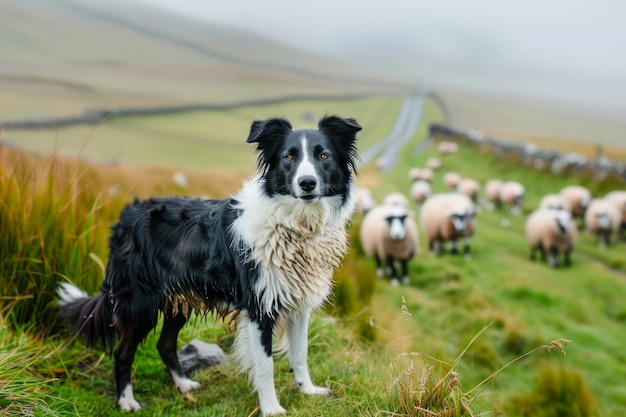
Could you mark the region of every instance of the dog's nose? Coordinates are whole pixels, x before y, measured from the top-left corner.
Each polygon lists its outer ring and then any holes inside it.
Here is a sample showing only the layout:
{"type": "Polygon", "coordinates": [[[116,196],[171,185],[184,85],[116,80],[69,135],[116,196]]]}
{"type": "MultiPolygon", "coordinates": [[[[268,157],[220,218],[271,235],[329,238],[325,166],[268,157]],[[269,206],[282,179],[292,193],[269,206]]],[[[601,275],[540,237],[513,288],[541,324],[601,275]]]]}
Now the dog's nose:
{"type": "Polygon", "coordinates": [[[301,189],[306,192],[309,192],[315,189],[317,182],[316,178],[312,176],[304,176],[299,179],[298,183],[301,189]]]}

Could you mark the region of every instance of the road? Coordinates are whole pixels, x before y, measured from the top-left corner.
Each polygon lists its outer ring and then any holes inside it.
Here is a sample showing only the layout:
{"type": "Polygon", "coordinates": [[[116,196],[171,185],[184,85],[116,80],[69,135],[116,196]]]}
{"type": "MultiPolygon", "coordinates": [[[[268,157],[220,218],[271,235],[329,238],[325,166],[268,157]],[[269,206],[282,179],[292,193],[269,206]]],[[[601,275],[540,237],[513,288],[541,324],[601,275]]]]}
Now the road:
{"type": "Polygon", "coordinates": [[[362,153],[360,158],[364,166],[376,159],[378,168],[382,170],[389,170],[395,165],[399,153],[404,145],[410,141],[416,133],[421,120],[424,103],[426,96],[425,92],[409,97],[405,100],[394,125],[391,132],[383,139],[362,153]]]}

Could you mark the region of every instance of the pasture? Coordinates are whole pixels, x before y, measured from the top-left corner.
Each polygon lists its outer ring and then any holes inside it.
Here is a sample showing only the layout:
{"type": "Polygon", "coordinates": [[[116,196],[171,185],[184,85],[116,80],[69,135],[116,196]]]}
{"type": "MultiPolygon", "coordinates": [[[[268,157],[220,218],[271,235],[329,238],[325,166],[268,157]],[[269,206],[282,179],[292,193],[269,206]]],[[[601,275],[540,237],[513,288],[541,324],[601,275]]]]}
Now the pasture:
{"type": "MultiPolygon", "coordinates": [[[[330,398],[309,398],[299,394],[284,358],[276,364],[278,395],[291,416],[349,416],[428,415],[408,412],[401,406],[413,397],[403,389],[445,381],[451,369],[459,374],[454,398],[470,403],[475,415],[540,416],[614,416],[626,414],[626,393],[622,381],[626,373],[625,336],[626,243],[622,241],[604,250],[597,249],[594,238],[581,232],[571,268],[552,269],[540,262],[530,262],[523,232],[525,217],[538,203],[542,195],[572,183],[584,183],[596,196],[622,184],[596,184],[588,179],[550,175],[462,144],[458,153],[443,157],[443,168],[433,178],[434,191],[443,191],[442,172],[455,171],[484,183],[488,178],[517,179],[527,187],[524,215],[517,218],[500,211],[479,211],[471,261],[447,254],[437,258],[428,253],[422,236],[422,252],[410,264],[411,284],[395,288],[375,276],[373,261],[364,257],[358,242],[359,215],[351,226],[351,249],[336,277],[336,295],[332,304],[314,316],[310,331],[310,365],[314,379],[328,385],[334,393],[330,398]],[[570,339],[562,354],[552,341],[570,339]],[[506,218],[511,227],[501,227],[506,218]]],[[[296,102],[281,106],[110,120],[99,126],[35,132],[3,132],[18,138],[20,145],[43,156],[34,158],[14,149],[3,148],[0,168],[1,224],[6,232],[0,241],[6,256],[0,269],[0,412],[19,415],[125,415],[115,410],[111,358],[99,351],[86,351],[82,342],[56,326],[53,290],[58,282],[67,280],[95,292],[102,278],[102,262],[106,260],[108,228],[124,203],[136,196],[183,194],[224,197],[235,191],[254,166],[255,157],[245,141],[251,120],[284,114],[297,127],[306,127],[327,112],[354,117],[363,125],[359,146],[362,151],[389,133],[401,104],[400,98],[374,98],[347,102],[296,102]],[[182,168],[191,179],[187,188],[172,183],[171,175],[182,168]],[[81,155],[81,159],[47,156],[54,149],[61,155],[81,155]]],[[[196,374],[203,387],[191,402],[179,395],[164,370],[155,347],[158,334],[151,334],[138,353],[133,374],[137,399],[151,403],[142,413],[151,416],[196,416],[253,415],[257,399],[246,380],[231,363],[196,374]]],[[[378,172],[372,164],[360,168],[359,184],[371,187],[379,201],[390,191],[409,192],[408,168],[423,165],[428,157],[437,155],[435,147],[416,153],[416,146],[426,140],[428,123],[443,118],[435,104],[428,100],[420,129],[402,153],[395,170],[378,172]]],[[[180,345],[196,337],[228,350],[234,336],[227,323],[199,317],[181,332],[180,345]]],[[[438,415],[472,415],[460,406],[438,415]]]]}

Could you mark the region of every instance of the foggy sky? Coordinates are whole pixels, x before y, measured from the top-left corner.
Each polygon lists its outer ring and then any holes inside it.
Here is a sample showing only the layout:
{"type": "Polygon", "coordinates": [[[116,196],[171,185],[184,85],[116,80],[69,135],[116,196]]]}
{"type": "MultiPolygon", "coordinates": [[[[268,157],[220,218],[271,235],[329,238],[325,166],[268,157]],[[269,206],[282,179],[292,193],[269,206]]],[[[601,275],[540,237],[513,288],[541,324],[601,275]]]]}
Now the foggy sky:
{"type": "Polygon", "coordinates": [[[484,0],[462,1],[445,0],[413,1],[390,0],[386,1],[320,0],[308,1],[270,0],[240,0],[218,1],[196,0],[139,0],[195,17],[254,31],[281,42],[341,59],[376,70],[406,75],[430,82],[446,84],[479,91],[511,93],[531,98],[551,100],[618,114],[626,110],[626,3],[619,0],[537,0],[515,1],[484,0]]]}

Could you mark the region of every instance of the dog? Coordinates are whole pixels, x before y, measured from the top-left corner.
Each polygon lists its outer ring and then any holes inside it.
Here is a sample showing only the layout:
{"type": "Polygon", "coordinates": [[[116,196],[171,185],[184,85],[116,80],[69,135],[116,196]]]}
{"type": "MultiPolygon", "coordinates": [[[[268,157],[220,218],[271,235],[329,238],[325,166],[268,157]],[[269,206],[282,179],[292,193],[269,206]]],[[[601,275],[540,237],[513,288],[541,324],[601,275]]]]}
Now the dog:
{"type": "Polygon", "coordinates": [[[81,333],[91,348],[101,345],[114,356],[118,406],[125,411],[137,411],[143,407],[134,397],[130,376],[135,351],[163,316],[163,325],[157,345],[160,356],[179,391],[184,394],[200,388],[200,384],[190,379],[181,369],[176,352],[178,334],[192,313],[226,316],[233,312],[237,320],[232,353],[258,393],[260,410],[263,416],[286,414],[279,402],[274,382],[273,352],[286,353],[298,387],[305,394],[329,395],[330,389],[312,384],[307,362],[309,316],[331,295],[333,270],[340,265],[347,249],[346,228],[355,206],[354,180],[358,158],[356,142],[361,127],[355,119],[331,115],[321,118],[316,129],[293,130],[289,120],[280,117],[253,121],[246,143],[256,144],[257,170],[230,199],[218,200],[177,197],[136,200],[124,208],[109,237],[110,255],[100,293],[91,297],[73,285],[64,282],[58,289],[62,317],[81,333]]]}

